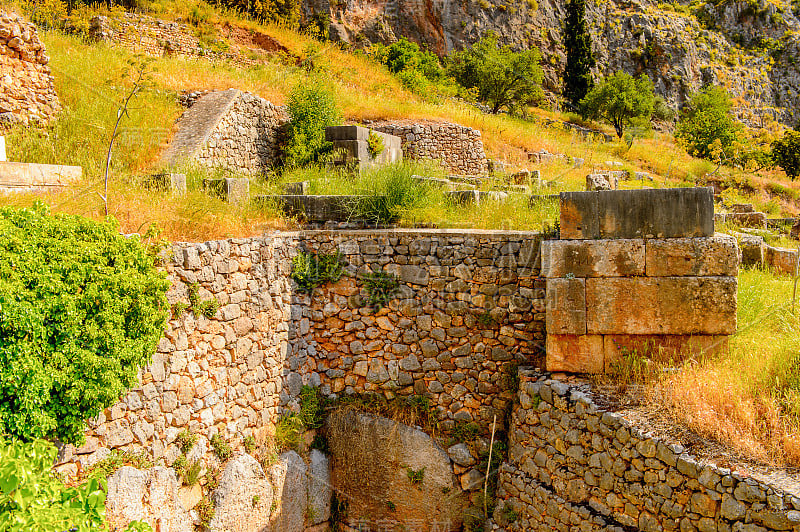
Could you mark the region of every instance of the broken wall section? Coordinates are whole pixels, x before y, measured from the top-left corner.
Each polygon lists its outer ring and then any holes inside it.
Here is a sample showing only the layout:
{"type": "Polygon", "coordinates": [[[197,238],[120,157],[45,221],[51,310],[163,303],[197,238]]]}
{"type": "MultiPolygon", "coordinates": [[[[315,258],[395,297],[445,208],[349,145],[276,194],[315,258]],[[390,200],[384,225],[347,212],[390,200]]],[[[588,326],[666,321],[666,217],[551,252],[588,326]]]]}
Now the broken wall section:
{"type": "Polygon", "coordinates": [[[545,241],[542,245],[542,275],[547,278],[547,370],[589,373],[608,373],[627,354],[636,353],[640,356],[679,359],[687,354],[727,349],[727,336],[736,332],[738,249],[735,238],[713,234],[713,202],[710,189],[673,189],[669,190],[608,191],[562,194],[561,219],[562,240],[545,241]]]}

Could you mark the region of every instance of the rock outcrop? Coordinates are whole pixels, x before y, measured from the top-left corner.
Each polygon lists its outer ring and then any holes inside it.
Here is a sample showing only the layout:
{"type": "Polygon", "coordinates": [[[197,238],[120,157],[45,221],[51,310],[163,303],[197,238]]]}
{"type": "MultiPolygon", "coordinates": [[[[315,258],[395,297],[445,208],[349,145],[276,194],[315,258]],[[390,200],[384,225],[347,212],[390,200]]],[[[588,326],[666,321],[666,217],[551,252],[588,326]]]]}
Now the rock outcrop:
{"type": "Polygon", "coordinates": [[[349,526],[356,528],[381,526],[385,529],[394,529],[454,531],[461,529],[462,512],[465,496],[458,486],[448,455],[432,438],[422,431],[386,418],[364,414],[351,409],[332,413],[328,420],[332,465],[333,484],[339,498],[346,500],[348,510],[346,518],[349,526]]]}
{"type": "MultiPolygon", "coordinates": [[[[727,88],[737,99],[739,119],[752,125],[760,125],[766,116],[771,116],[788,124],[797,124],[800,119],[799,67],[796,60],[800,51],[800,22],[788,3],[781,7],[766,0],[725,2],[719,5],[689,6],[682,3],[660,4],[652,0],[614,0],[587,3],[587,18],[597,61],[597,76],[620,70],[650,76],[658,93],[674,106],[681,106],[690,94],[707,84],[717,84],[727,88]]],[[[362,47],[372,42],[391,42],[402,36],[422,44],[440,56],[478,41],[487,31],[494,31],[502,41],[518,49],[537,48],[542,52],[546,89],[558,93],[565,60],[561,25],[565,17],[565,1],[543,1],[481,0],[477,2],[449,2],[442,0],[407,2],[400,0],[354,0],[334,3],[327,0],[306,0],[306,13],[327,13],[331,18],[330,38],[362,47]]]]}
{"type": "Polygon", "coordinates": [[[108,478],[106,507],[107,519],[113,528],[124,529],[131,521],[144,520],[155,530],[162,532],[190,532],[194,530],[193,522],[187,509],[183,507],[179,495],[179,482],[174,470],[166,467],[155,467],[151,469],[141,470],[125,465],[108,478]]]}

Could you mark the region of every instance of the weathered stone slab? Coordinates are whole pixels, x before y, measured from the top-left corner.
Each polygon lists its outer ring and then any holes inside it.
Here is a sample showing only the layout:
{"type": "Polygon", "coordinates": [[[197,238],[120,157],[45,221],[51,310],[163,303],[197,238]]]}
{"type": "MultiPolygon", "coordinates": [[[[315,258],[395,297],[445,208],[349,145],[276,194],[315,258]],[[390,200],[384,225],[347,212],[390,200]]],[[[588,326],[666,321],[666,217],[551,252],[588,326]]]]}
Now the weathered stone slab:
{"type": "Polygon", "coordinates": [[[377,164],[389,164],[402,161],[403,157],[400,137],[358,126],[334,126],[325,128],[326,140],[333,143],[333,149],[343,152],[343,158],[337,162],[340,164],[352,164],[361,169],[373,166],[377,164]],[[369,146],[370,135],[376,135],[380,137],[383,144],[383,148],[380,153],[374,155],[370,153],[369,146]]]}
{"type": "Polygon", "coordinates": [[[766,245],[764,248],[764,262],[772,268],[775,272],[793,275],[795,270],[795,266],[797,258],[797,251],[783,248],[777,248],[766,245]]]}
{"type": "Polygon", "coordinates": [[[581,335],[586,334],[586,314],[585,283],[584,279],[574,279],[556,278],[547,280],[546,297],[546,329],[548,334],[560,334],[581,335]]]}
{"type": "Polygon", "coordinates": [[[546,362],[547,370],[553,372],[560,371],[574,373],[585,373],[598,374],[604,372],[604,356],[603,335],[564,335],[548,334],[546,341],[546,362]]]}
{"type": "Polygon", "coordinates": [[[744,227],[761,228],[767,228],[767,217],[765,213],[761,212],[743,212],[741,213],[732,213],[726,215],[725,221],[731,223],[744,227]]]}
{"type": "Polygon", "coordinates": [[[597,174],[590,174],[586,176],[586,190],[589,191],[612,190],[618,189],[618,180],[617,176],[611,173],[601,173],[597,174]]]}
{"type": "Polygon", "coordinates": [[[82,176],[82,167],[74,166],[11,162],[0,162],[0,187],[17,188],[41,188],[66,186],[79,180],[82,176]]]}
{"type": "Polygon", "coordinates": [[[210,193],[230,203],[238,205],[243,205],[249,202],[249,188],[250,182],[248,178],[225,178],[221,179],[203,179],[203,187],[210,193]]]}
{"type": "Polygon", "coordinates": [[[620,239],[591,241],[581,240],[547,240],[542,243],[542,276],[549,278],[563,277],[569,274],[579,278],[598,277],[618,277],[641,276],[645,274],[645,241],[641,239],[620,239]]]}
{"type": "Polygon", "coordinates": [[[279,496],[279,493],[275,494],[260,464],[250,454],[240,454],[229,461],[220,477],[218,487],[212,494],[215,510],[214,517],[207,527],[213,532],[228,532],[242,530],[263,530],[270,522],[270,511],[274,496],[279,496]]]}
{"type": "Polygon", "coordinates": [[[726,335],[736,332],[737,279],[730,277],[662,277],[658,278],[594,278],[586,280],[587,334],[687,334],[726,335]]]}
{"type": "Polygon", "coordinates": [[[563,239],[671,238],[712,236],[714,231],[714,219],[713,192],[712,188],[679,188],[675,189],[656,189],[572,192],[561,194],[561,235],[563,239]]]}
{"type": "Polygon", "coordinates": [[[285,183],[282,188],[285,195],[306,195],[309,193],[310,185],[310,181],[301,181],[303,182],[285,183]]]}
{"type": "Polygon", "coordinates": [[[356,205],[365,196],[347,195],[277,195],[275,196],[257,196],[256,201],[260,203],[274,202],[278,204],[285,214],[289,216],[300,216],[310,222],[347,221],[351,219],[356,205]]]}
{"type": "Polygon", "coordinates": [[[734,276],[738,275],[739,254],[736,239],[731,236],[718,234],[709,238],[655,239],[646,239],[646,275],[650,277],[691,276],[734,276]]]}
{"type": "Polygon", "coordinates": [[[560,238],[565,239],[595,239],[599,237],[598,193],[592,192],[561,192],[560,197],[561,202],[560,215],[560,238]]]}
{"type": "Polygon", "coordinates": [[[604,338],[604,364],[606,373],[612,372],[625,356],[632,354],[658,362],[668,364],[672,363],[677,364],[689,357],[701,354],[713,354],[725,352],[728,348],[728,337],[719,335],[607,335],[604,338]]]}
{"type": "Polygon", "coordinates": [[[159,174],[155,174],[145,181],[145,187],[152,189],[170,192],[176,195],[183,196],[187,192],[186,175],[184,174],[168,173],[163,173],[159,174]]]}
{"type": "Polygon", "coordinates": [[[141,470],[128,466],[124,466],[109,477],[107,486],[106,509],[106,516],[112,529],[125,529],[130,522],[136,520],[146,521],[153,529],[168,532],[191,532],[194,528],[189,510],[184,508],[179,496],[179,482],[174,470],[162,466],[141,470]]]}

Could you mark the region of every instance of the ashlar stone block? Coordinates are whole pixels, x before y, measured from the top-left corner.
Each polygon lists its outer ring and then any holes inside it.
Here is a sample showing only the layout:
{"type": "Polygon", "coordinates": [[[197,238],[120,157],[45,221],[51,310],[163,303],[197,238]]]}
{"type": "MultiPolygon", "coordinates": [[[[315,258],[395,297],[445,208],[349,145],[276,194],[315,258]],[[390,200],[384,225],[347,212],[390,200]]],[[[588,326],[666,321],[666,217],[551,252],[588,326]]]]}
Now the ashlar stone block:
{"type": "Polygon", "coordinates": [[[586,280],[587,334],[679,334],[728,335],[736,332],[737,279],[733,277],[661,277],[657,278],[595,278],[586,280]]]}
{"type": "Polygon", "coordinates": [[[625,356],[631,354],[665,364],[673,363],[677,364],[691,356],[699,354],[711,354],[724,353],[728,348],[728,337],[720,335],[604,335],[604,364],[606,373],[612,372],[625,356]]]}
{"type": "Polygon", "coordinates": [[[546,291],[546,329],[548,334],[555,334],[584,335],[587,331],[587,317],[585,293],[585,279],[574,279],[558,278],[548,280],[546,291]]]}
{"type": "Polygon", "coordinates": [[[566,335],[548,334],[546,342],[546,362],[547,370],[551,372],[561,371],[565,372],[598,374],[604,372],[604,354],[603,337],[599,335],[566,335]]]}
{"type": "Polygon", "coordinates": [[[736,276],[738,272],[739,252],[736,239],[727,235],[718,234],[708,238],[652,239],[646,241],[646,276],[651,277],[690,276],[736,276]]]}
{"type": "Polygon", "coordinates": [[[643,276],[645,272],[645,241],[641,239],[621,239],[617,240],[547,240],[542,243],[542,276],[549,278],[564,277],[569,274],[579,278],[600,277],[620,277],[643,276]]]}

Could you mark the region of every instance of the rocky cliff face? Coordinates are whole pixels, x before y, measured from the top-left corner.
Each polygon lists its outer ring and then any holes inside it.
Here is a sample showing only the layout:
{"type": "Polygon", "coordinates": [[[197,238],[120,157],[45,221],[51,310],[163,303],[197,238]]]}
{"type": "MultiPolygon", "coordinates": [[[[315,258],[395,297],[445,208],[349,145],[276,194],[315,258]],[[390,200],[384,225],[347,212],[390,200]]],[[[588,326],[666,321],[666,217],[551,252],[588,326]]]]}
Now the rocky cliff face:
{"type": "MultiPolygon", "coordinates": [[[[760,125],[767,115],[794,126],[800,120],[798,87],[800,82],[800,21],[789,4],[783,5],[780,0],[734,0],[720,5],[690,6],[677,3],[663,4],[645,0],[596,0],[587,4],[587,16],[598,62],[597,76],[622,69],[632,74],[647,74],[653,81],[657,91],[676,107],[682,105],[690,94],[707,84],[719,84],[728,89],[737,100],[739,118],[752,125],[760,125]]],[[[475,42],[488,30],[496,31],[502,41],[520,49],[536,47],[542,51],[546,89],[559,93],[560,77],[565,61],[561,31],[565,13],[565,0],[452,0],[306,0],[306,13],[329,13],[331,21],[331,38],[359,47],[374,42],[391,42],[402,36],[423,44],[441,56],[475,42]]]]}

